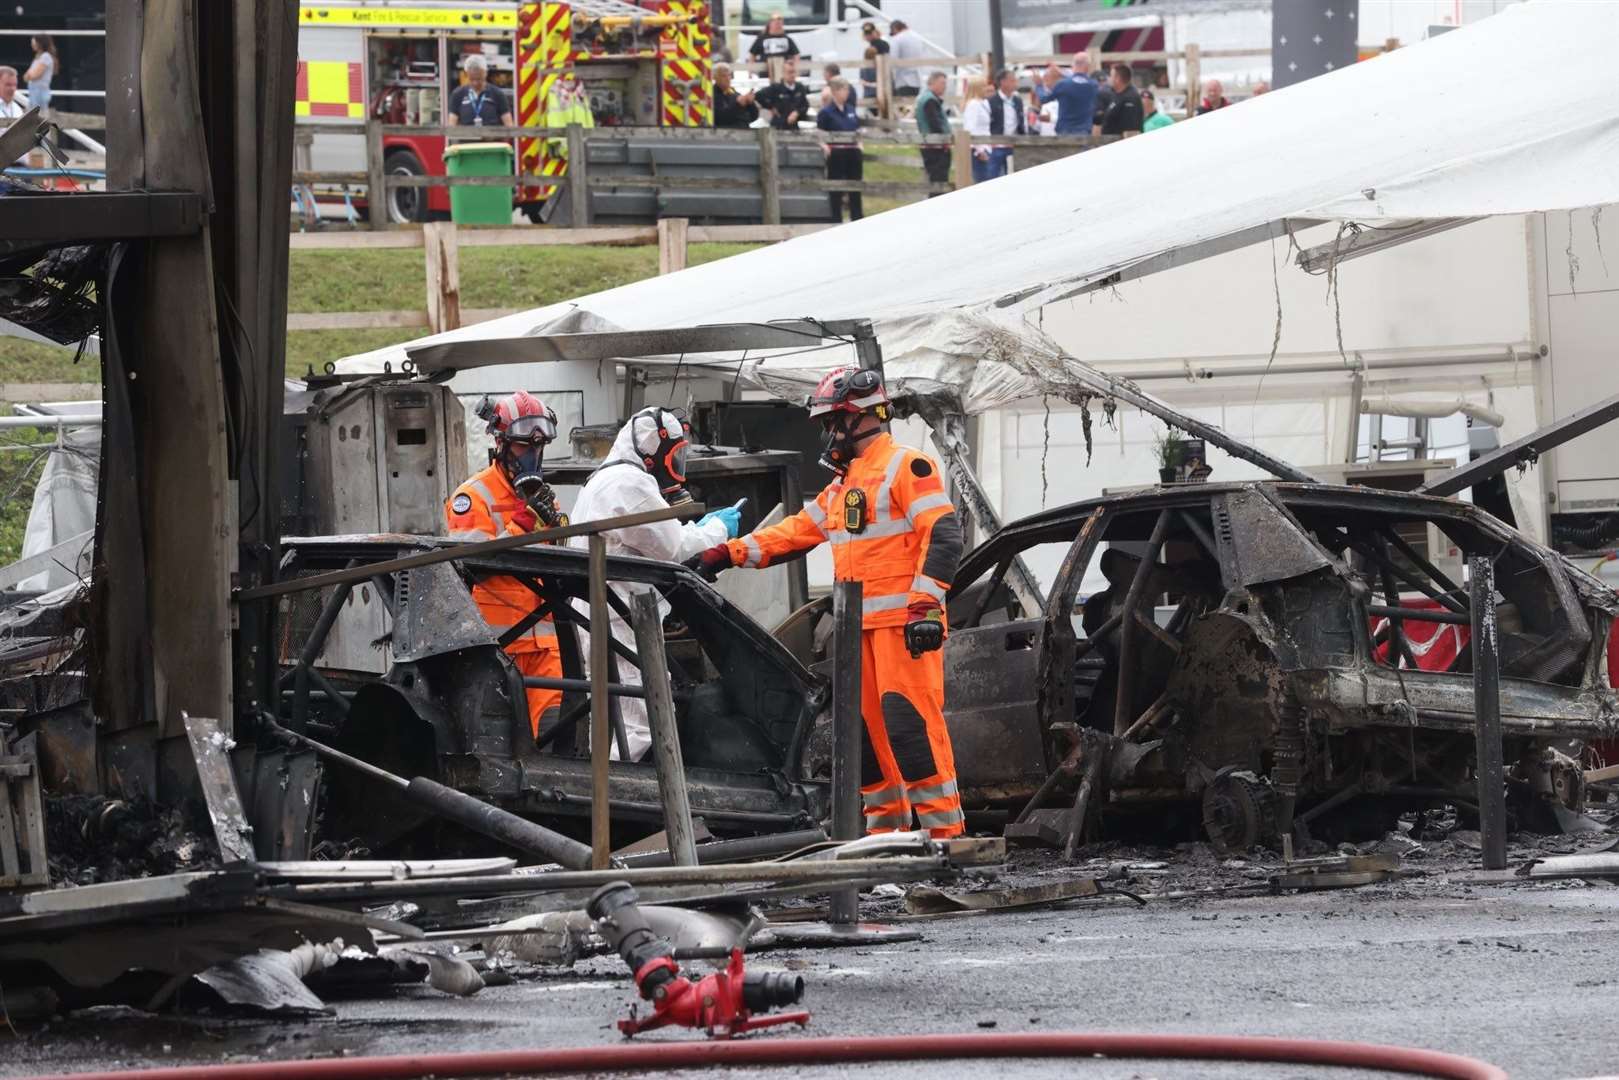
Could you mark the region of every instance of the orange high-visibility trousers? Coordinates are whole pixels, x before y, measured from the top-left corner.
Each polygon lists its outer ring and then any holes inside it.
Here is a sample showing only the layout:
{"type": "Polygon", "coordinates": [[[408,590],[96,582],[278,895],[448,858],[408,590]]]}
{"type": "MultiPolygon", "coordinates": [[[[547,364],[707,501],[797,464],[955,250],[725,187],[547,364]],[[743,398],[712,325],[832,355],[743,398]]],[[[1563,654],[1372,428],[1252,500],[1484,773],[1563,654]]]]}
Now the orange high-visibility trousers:
{"type": "Polygon", "coordinates": [[[867,734],[862,747],[862,797],[867,833],[910,830],[913,811],[918,825],[936,839],[962,835],[965,827],[951,743],[942,711],[944,690],[942,649],[913,658],[905,646],[903,626],[869,628],[862,632],[862,712],[867,734]]]}
{"type": "MultiPolygon", "coordinates": [[[[563,678],[562,655],[556,650],[514,652],[508,647],[507,654],[513,664],[523,676],[563,678]]],[[[559,689],[530,688],[526,688],[527,702],[533,737],[539,738],[542,718],[548,710],[559,709],[564,692],[559,689]]]]}

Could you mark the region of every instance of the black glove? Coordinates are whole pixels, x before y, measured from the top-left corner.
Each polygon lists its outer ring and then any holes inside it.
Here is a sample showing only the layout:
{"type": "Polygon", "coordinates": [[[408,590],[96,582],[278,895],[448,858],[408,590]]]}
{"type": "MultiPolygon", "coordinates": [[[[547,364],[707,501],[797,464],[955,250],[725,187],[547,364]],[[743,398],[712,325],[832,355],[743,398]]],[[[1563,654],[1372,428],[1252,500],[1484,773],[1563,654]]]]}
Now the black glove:
{"type": "Polygon", "coordinates": [[[919,658],[922,653],[941,649],[944,642],[944,625],[941,610],[936,606],[927,606],[917,603],[910,606],[908,613],[909,620],[904,629],[905,644],[913,659],[919,658]]]}
{"type": "Polygon", "coordinates": [[[687,560],[684,564],[687,568],[697,572],[710,582],[714,582],[722,570],[730,568],[734,565],[728,544],[722,543],[713,546],[687,560]]]}

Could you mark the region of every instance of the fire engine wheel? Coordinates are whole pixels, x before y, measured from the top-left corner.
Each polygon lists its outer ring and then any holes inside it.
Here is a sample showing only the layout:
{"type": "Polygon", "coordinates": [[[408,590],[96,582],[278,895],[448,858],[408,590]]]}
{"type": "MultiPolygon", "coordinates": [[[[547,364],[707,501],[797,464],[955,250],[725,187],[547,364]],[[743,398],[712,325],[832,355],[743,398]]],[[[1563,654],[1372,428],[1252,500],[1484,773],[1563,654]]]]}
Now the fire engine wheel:
{"type": "Polygon", "coordinates": [[[1215,774],[1204,790],[1202,804],[1204,826],[1211,843],[1221,854],[1239,854],[1248,851],[1274,831],[1270,811],[1271,791],[1252,774],[1227,766],[1215,774]]]}
{"type": "MultiPolygon", "coordinates": [[[[389,222],[393,224],[408,224],[425,222],[427,218],[427,188],[395,187],[388,189],[386,197],[389,222]]],[[[385,159],[385,172],[391,176],[426,176],[426,171],[418,157],[409,150],[398,150],[388,154],[385,159]]]]}

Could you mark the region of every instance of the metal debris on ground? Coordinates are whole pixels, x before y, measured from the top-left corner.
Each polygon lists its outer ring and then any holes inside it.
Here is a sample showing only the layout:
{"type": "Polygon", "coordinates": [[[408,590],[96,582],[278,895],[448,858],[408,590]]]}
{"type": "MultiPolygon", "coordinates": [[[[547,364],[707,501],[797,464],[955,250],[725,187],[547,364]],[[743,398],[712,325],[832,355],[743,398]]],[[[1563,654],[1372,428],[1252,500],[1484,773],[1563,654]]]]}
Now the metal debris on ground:
{"type": "Polygon", "coordinates": [[[1021,888],[997,888],[966,892],[950,892],[925,884],[913,886],[906,894],[904,904],[907,912],[914,915],[928,915],[969,911],[988,912],[1048,906],[1102,895],[1106,892],[1095,878],[1081,878],[1058,883],[1021,888]]]}
{"type": "Polygon", "coordinates": [[[1400,869],[1400,859],[1396,854],[1333,856],[1289,861],[1269,877],[1270,884],[1277,889],[1317,890],[1355,887],[1386,881],[1398,876],[1400,869]]]}

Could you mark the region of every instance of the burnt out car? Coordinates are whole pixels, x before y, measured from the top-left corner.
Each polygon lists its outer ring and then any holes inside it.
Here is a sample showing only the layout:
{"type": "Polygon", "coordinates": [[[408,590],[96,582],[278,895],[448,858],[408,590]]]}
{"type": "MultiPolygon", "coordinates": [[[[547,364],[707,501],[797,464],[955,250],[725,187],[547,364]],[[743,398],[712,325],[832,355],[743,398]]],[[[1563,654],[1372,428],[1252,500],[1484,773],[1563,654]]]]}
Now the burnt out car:
{"type": "MultiPolygon", "coordinates": [[[[588,554],[568,547],[538,546],[474,555],[311,592],[287,613],[278,722],[403,776],[425,776],[559,829],[589,819],[591,792],[586,689],[588,554]],[[534,590],[536,618],[549,614],[557,624],[566,687],[559,720],[533,739],[522,681],[469,594],[473,581],[495,574],[517,578],[534,590]],[[366,644],[381,656],[380,673],[343,669],[333,638],[339,611],[374,602],[385,610],[384,633],[366,644]]],[[[799,663],[782,645],[695,574],[675,564],[625,557],[607,559],[609,605],[629,620],[622,586],[651,587],[669,607],[663,633],[692,808],[714,834],[760,833],[811,825],[826,816],[828,785],[806,766],[806,744],[827,696],[826,682],[799,663]]],[[[293,858],[322,838],[381,852],[408,852],[436,826],[384,784],[328,767],[319,785],[304,777],[283,785],[298,796],[282,801],[274,837],[259,833],[260,857],[293,858]]],[[[385,535],[288,540],[282,578],[347,569],[453,546],[450,541],[421,536],[385,535]]],[[[663,817],[654,764],[612,761],[609,784],[613,822],[626,840],[661,828],[663,817]]],[[[641,660],[614,642],[618,671],[641,660]]]]}
{"type": "Polygon", "coordinates": [[[966,557],[949,600],[946,709],[968,807],[1072,806],[1087,776],[1090,834],[1135,821],[1200,823],[1217,845],[1234,849],[1277,840],[1282,832],[1378,836],[1404,810],[1446,803],[1466,814],[1476,801],[1469,594],[1456,562],[1447,574],[1436,551],[1494,559],[1500,648],[1500,701],[1510,805],[1523,817],[1580,809],[1584,795],[1579,759],[1583,742],[1614,737],[1619,708],[1606,680],[1605,649],[1617,604],[1613,593],[1565,559],[1470,504],[1445,498],[1323,483],[1176,484],[1050,510],[1007,526],[966,557]],[[1040,610],[1024,610],[1007,578],[1017,559],[1055,559],[1061,564],[1040,610]],[[1433,646],[1442,632],[1457,635],[1448,649],[1433,646]]]}

